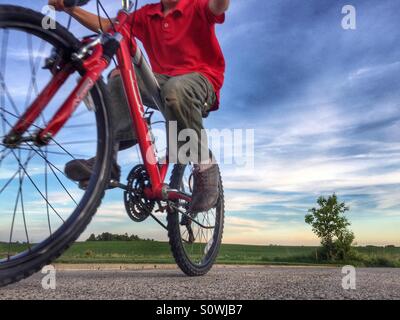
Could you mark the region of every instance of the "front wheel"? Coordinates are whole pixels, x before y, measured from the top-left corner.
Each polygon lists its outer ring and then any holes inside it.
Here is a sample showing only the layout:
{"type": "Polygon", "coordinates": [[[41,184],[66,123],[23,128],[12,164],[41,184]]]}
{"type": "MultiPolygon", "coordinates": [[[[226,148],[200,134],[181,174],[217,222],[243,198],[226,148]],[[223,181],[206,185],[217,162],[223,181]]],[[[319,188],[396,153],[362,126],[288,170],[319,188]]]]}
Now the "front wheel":
{"type": "MultiPolygon", "coordinates": [[[[222,180],[219,172],[219,195],[217,204],[213,209],[190,216],[196,221],[192,221],[181,214],[187,212],[188,203],[181,201],[174,204],[179,210],[175,210],[169,213],[167,217],[168,225],[168,233],[171,250],[177,264],[184,273],[189,276],[201,276],[207,273],[213,265],[217,257],[222,239],[224,220],[224,196],[222,180]]],[[[193,189],[193,170],[192,165],[182,165],[176,164],[173,170],[169,187],[191,194],[193,189]]]]}
{"type": "MultiPolygon", "coordinates": [[[[80,45],[79,41],[57,22],[56,29],[43,29],[41,24],[44,15],[25,8],[8,5],[0,5],[0,287],[25,278],[56,259],[76,240],[85,229],[101,202],[110,172],[112,145],[112,137],[107,90],[103,81],[99,80],[90,92],[94,107],[90,110],[80,103],[73,115],[57,135],[45,146],[35,145],[28,140],[12,147],[3,143],[4,137],[25,112],[27,108],[40,93],[59,68],[57,62],[61,61],[80,45]],[[87,190],[81,190],[78,184],[68,179],[63,170],[66,163],[77,158],[87,158],[97,155],[92,175],[87,190]],[[56,59],[47,59],[55,55],[56,59]],[[53,72],[48,71],[50,65],[53,72]]],[[[26,135],[30,136],[45,126],[74,87],[80,75],[76,73],[71,76],[34,123],[32,123],[26,135]]]]}

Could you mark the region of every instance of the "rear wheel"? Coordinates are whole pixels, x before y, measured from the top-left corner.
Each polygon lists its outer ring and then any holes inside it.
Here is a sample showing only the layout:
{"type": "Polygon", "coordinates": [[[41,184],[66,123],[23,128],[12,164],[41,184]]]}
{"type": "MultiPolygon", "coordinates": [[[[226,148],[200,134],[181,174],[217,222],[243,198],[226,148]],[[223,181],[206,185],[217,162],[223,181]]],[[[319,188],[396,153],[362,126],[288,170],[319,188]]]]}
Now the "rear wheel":
{"type": "MultiPolygon", "coordinates": [[[[79,41],[58,23],[55,29],[42,29],[43,15],[28,9],[16,6],[0,5],[0,286],[17,281],[32,274],[61,255],[84,230],[100,204],[109,178],[111,163],[112,139],[107,93],[104,83],[100,81],[94,86],[90,93],[93,108],[87,108],[82,104],[78,106],[73,116],[47,146],[38,146],[31,142],[22,142],[18,146],[11,148],[3,143],[3,138],[41,91],[53,75],[50,70],[41,68],[50,64],[53,73],[57,71],[57,63],[67,56],[79,46],[79,41]],[[89,158],[96,154],[96,162],[87,190],[81,190],[77,183],[70,181],[63,172],[64,164],[76,158],[89,158]],[[54,59],[47,59],[51,54],[54,59]]],[[[26,136],[34,134],[39,128],[43,128],[76,84],[79,74],[75,74],[67,81],[35,123],[31,124],[26,136]]]]}
{"type": "MultiPolygon", "coordinates": [[[[176,262],[183,272],[190,276],[200,276],[206,274],[212,267],[217,257],[222,239],[224,220],[224,196],[222,180],[219,172],[219,197],[216,207],[204,212],[201,212],[195,215],[189,214],[193,221],[186,217],[181,213],[187,213],[188,203],[182,200],[175,204],[178,209],[168,214],[167,218],[168,224],[168,232],[170,247],[176,262]]],[[[191,194],[193,189],[193,169],[192,165],[182,165],[176,164],[173,169],[169,187],[191,194]]]]}

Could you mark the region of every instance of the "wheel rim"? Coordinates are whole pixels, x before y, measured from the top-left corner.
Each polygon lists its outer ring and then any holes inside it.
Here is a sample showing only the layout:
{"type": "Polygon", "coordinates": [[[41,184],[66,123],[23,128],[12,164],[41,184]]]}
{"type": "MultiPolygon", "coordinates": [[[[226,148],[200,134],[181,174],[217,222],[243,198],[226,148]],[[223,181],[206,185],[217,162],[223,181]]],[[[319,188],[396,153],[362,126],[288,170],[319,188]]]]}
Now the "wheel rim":
{"type": "MultiPolygon", "coordinates": [[[[40,35],[26,27],[6,28],[4,23],[0,23],[0,182],[0,268],[7,268],[37,255],[44,246],[56,241],[72,220],[76,219],[89,195],[66,177],[62,169],[66,162],[78,158],[89,158],[98,152],[99,130],[96,126],[96,114],[90,111],[81,104],[74,113],[73,117],[48,146],[39,147],[30,142],[23,143],[16,148],[10,148],[3,143],[3,137],[41,90],[51,77],[50,71],[40,69],[55,45],[60,48],[55,39],[40,35]],[[25,69],[24,78],[18,76],[25,69]],[[79,131],[80,138],[75,134],[79,131]]],[[[31,125],[27,135],[32,134],[49,120],[76,83],[77,74],[74,79],[70,79],[55,97],[36,122],[31,125]]],[[[98,170],[100,164],[96,164],[94,171],[98,170]]]]}

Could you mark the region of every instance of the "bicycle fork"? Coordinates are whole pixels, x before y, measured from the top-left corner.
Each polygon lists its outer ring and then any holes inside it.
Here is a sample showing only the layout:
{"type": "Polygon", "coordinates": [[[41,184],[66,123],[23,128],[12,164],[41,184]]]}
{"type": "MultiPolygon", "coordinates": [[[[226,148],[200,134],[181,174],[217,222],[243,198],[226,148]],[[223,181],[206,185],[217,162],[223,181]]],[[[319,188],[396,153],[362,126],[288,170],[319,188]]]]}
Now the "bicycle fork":
{"type": "Polygon", "coordinates": [[[12,128],[3,140],[4,145],[12,148],[17,147],[20,143],[29,141],[41,146],[48,144],[50,141],[66,123],[82,100],[86,97],[110,62],[111,58],[115,53],[118,47],[119,38],[117,34],[112,37],[108,37],[103,43],[103,35],[98,36],[95,40],[82,47],[78,52],[71,55],[71,61],[61,66],[61,68],[50,81],[12,128]],[[34,135],[24,136],[29,127],[33,124],[71,74],[77,70],[84,70],[84,74],[72,92],[54,115],[45,128],[39,129],[34,135]],[[87,59],[82,60],[91,48],[93,52],[87,59]]]}

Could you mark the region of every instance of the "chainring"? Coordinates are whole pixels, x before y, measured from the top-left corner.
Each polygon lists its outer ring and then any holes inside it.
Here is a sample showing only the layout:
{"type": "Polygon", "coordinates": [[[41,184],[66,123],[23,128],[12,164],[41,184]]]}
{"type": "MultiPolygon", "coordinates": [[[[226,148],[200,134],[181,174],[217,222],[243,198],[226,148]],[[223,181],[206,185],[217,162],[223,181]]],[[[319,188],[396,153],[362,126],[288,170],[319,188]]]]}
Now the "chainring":
{"type": "Polygon", "coordinates": [[[137,222],[141,222],[147,219],[153,210],[155,206],[155,201],[146,199],[144,196],[144,189],[150,186],[150,180],[144,165],[136,165],[131,171],[128,176],[127,180],[127,188],[124,194],[124,200],[126,211],[128,215],[133,221],[137,222]]]}

